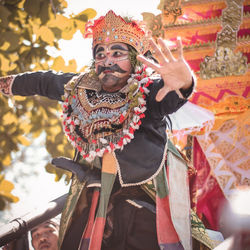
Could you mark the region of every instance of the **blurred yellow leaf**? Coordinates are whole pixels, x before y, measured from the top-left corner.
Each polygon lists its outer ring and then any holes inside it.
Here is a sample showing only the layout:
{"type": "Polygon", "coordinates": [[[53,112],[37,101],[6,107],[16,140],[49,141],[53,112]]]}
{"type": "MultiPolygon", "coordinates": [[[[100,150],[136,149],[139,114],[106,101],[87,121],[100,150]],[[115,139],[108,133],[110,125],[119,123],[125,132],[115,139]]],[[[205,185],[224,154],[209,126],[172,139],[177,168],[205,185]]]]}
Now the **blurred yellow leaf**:
{"type": "Polygon", "coordinates": [[[60,15],[56,15],[56,18],[48,23],[48,26],[52,28],[53,27],[61,30],[61,38],[64,39],[68,40],[72,39],[75,32],[76,32],[76,28],[74,24],[74,20],[72,20],[64,16],[60,15]]]}
{"type": "Polygon", "coordinates": [[[77,63],[76,63],[75,59],[73,59],[69,61],[67,68],[67,72],[76,72],[77,67],[77,63]]]}
{"type": "Polygon", "coordinates": [[[87,8],[89,9],[86,9],[83,11],[79,13],[75,16],[73,17],[76,19],[78,19],[82,21],[86,22],[90,19],[94,18],[96,16],[97,12],[93,9],[91,8],[87,8]]]}
{"type": "Polygon", "coordinates": [[[58,56],[60,57],[55,58],[54,62],[51,68],[55,70],[56,71],[63,71],[63,69],[65,66],[65,62],[62,56],[58,56]]]}
{"type": "Polygon", "coordinates": [[[62,15],[56,15],[56,18],[54,18],[48,22],[48,26],[50,27],[54,27],[58,28],[62,30],[66,29],[67,27],[71,25],[71,23],[70,19],[62,15]]]}
{"type": "Polygon", "coordinates": [[[14,96],[14,100],[17,101],[23,101],[27,98],[24,96],[14,96]]]}
{"type": "Polygon", "coordinates": [[[1,124],[6,125],[8,125],[12,123],[16,123],[17,122],[17,118],[13,113],[9,112],[7,113],[3,116],[3,123],[1,124]]]}
{"type": "Polygon", "coordinates": [[[60,0],[60,6],[61,4],[62,8],[66,8],[68,5],[69,4],[65,1],[64,0],[60,0]]]}
{"type": "Polygon", "coordinates": [[[25,137],[21,135],[19,135],[17,139],[18,139],[18,142],[25,146],[29,146],[30,145],[30,141],[25,137]]]}
{"type": "Polygon", "coordinates": [[[2,50],[6,50],[10,47],[10,43],[6,41],[5,40],[2,46],[0,46],[1,51],[2,50]]]}
{"type": "Polygon", "coordinates": [[[75,25],[74,27],[74,23],[72,20],[72,25],[67,27],[67,28],[63,30],[61,35],[62,37],[62,39],[69,40],[71,40],[72,39],[74,34],[75,34],[76,30],[75,25]]]}
{"type": "Polygon", "coordinates": [[[9,60],[0,54],[0,64],[1,68],[0,66],[1,71],[6,71],[6,72],[14,70],[16,68],[16,64],[14,64],[9,60]]]}
{"type": "Polygon", "coordinates": [[[26,122],[22,122],[20,125],[20,129],[22,129],[26,135],[27,134],[30,132],[30,131],[32,127],[32,125],[26,122]]]}
{"type": "Polygon", "coordinates": [[[47,120],[48,118],[47,112],[44,110],[45,109],[41,107],[39,110],[44,118],[44,120],[47,120]]]}
{"type": "Polygon", "coordinates": [[[22,1],[18,2],[18,6],[17,4],[18,8],[23,8],[24,2],[25,1],[22,1]]]}
{"type": "Polygon", "coordinates": [[[72,72],[76,72],[77,67],[77,63],[76,63],[75,59],[70,60],[68,63],[68,65],[65,65],[65,63],[64,59],[60,56],[55,59],[53,64],[51,68],[55,70],[55,71],[72,72]]]}
{"type": "Polygon", "coordinates": [[[3,175],[0,175],[0,196],[4,197],[6,199],[10,202],[14,202],[15,203],[19,201],[19,198],[11,194],[11,190],[12,191],[14,187],[13,183],[11,183],[11,182],[4,179],[3,175]]]}
{"type": "Polygon", "coordinates": [[[81,72],[85,72],[88,68],[88,66],[84,66],[78,71],[81,72]]]}
{"type": "Polygon", "coordinates": [[[64,151],[64,145],[62,144],[61,144],[57,145],[58,152],[59,151],[63,153],[64,151]]]}
{"type": "Polygon", "coordinates": [[[52,31],[47,27],[46,26],[42,26],[40,29],[40,35],[41,39],[51,45],[53,45],[53,44],[55,37],[52,31]]]}
{"type": "Polygon", "coordinates": [[[80,20],[75,20],[75,22],[77,29],[79,29],[83,36],[85,33],[85,24],[87,23],[80,20]]]}
{"type": "Polygon", "coordinates": [[[6,141],[2,141],[4,140],[0,141],[0,147],[2,147],[2,148],[6,145],[6,141]]]}
{"type": "Polygon", "coordinates": [[[12,156],[8,155],[2,160],[2,164],[5,166],[9,166],[11,163],[11,157],[12,156]]]}
{"type": "Polygon", "coordinates": [[[50,129],[51,134],[54,136],[60,132],[61,132],[62,128],[61,130],[61,126],[57,125],[59,126],[52,126],[50,129]]]}
{"type": "Polygon", "coordinates": [[[13,54],[9,54],[9,59],[13,62],[18,60],[19,58],[18,54],[16,53],[11,53],[13,54]]]}
{"type": "Polygon", "coordinates": [[[64,170],[61,169],[56,167],[53,165],[49,163],[45,166],[46,171],[50,173],[55,174],[55,180],[56,182],[60,180],[64,174],[65,176],[66,174],[66,180],[69,180],[72,174],[71,173],[71,172],[64,170]]]}
{"type": "Polygon", "coordinates": [[[27,46],[24,45],[20,47],[19,53],[21,54],[26,51],[30,51],[30,47],[28,46],[27,46]]]}
{"type": "Polygon", "coordinates": [[[41,133],[43,130],[42,128],[34,132],[32,132],[32,137],[35,138],[39,137],[41,133]]]}

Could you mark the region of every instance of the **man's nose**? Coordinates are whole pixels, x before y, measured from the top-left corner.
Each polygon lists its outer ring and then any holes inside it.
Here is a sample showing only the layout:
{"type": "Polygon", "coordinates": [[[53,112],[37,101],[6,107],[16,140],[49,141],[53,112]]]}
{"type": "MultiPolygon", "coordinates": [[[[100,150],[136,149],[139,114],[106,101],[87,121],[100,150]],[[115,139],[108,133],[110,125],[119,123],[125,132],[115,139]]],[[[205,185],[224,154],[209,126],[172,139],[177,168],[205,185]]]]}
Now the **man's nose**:
{"type": "Polygon", "coordinates": [[[106,66],[112,66],[113,64],[113,60],[111,56],[109,55],[107,55],[105,61],[104,62],[104,66],[108,67],[106,66]]]}
{"type": "Polygon", "coordinates": [[[47,240],[48,238],[47,234],[42,234],[40,237],[40,242],[43,241],[47,240]]]}

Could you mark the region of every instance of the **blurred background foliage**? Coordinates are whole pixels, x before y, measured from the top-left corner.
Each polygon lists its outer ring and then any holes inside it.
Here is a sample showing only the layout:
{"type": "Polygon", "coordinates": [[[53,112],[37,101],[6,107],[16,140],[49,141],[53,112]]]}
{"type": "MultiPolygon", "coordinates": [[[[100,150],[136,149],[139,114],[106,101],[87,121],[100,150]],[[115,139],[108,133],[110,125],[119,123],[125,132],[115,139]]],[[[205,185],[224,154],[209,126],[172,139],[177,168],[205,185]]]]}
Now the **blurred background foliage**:
{"type": "MultiPolygon", "coordinates": [[[[64,11],[68,4],[63,0],[0,0],[0,76],[15,74],[27,71],[32,71],[54,69],[52,70],[67,72],[76,72],[77,68],[76,60],[72,60],[66,65],[62,57],[53,58],[48,54],[47,47],[51,46],[59,49],[58,40],[63,39],[70,40],[78,29],[84,34],[85,25],[88,20],[96,16],[96,12],[92,9],[87,9],[78,14],[67,17],[63,15],[64,11]]],[[[8,202],[18,202],[18,197],[11,195],[14,185],[4,178],[4,171],[12,165],[12,159],[13,153],[20,150],[20,145],[28,146],[38,137],[44,132],[46,136],[46,148],[51,157],[63,156],[72,157],[73,150],[63,133],[60,119],[59,119],[61,108],[59,103],[39,96],[31,97],[24,97],[16,96],[11,100],[4,96],[0,95],[0,191],[0,210],[3,210],[8,202]]],[[[63,175],[66,174],[66,181],[70,181],[70,173],[56,169],[48,163],[46,166],[47,171],[55,174],[55,181],[60,180],[63,175]]]]}

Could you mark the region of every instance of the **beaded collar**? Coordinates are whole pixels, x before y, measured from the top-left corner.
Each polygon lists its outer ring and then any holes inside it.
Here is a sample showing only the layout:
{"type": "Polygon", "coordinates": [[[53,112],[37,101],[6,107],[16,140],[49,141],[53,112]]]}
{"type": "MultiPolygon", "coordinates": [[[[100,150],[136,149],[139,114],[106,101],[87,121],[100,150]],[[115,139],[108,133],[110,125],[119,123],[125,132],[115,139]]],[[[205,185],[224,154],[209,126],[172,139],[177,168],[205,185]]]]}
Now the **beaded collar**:
{"type": "Polygon", "coordinates": [[[137,69],[135,73],[127,80],[127,85],[118,92],[112,93],[102,92],[100,88],[100,84],[96,78],[87,73],[74,77],[65,85],[65,93],[63,99],[63,128],[66,135],[73,146],[79,151],[83,158],[90,162],[97,156],[102,157],[105,152],[111,152],[117,149],[121,149],[134,138],[134,132],[141,126],[141,119],[145,117],[146,105],[146,96],[149,92],[147,87],[153,82],[150,78],[150,70],[145,67],[141,69],[137,69]]]}

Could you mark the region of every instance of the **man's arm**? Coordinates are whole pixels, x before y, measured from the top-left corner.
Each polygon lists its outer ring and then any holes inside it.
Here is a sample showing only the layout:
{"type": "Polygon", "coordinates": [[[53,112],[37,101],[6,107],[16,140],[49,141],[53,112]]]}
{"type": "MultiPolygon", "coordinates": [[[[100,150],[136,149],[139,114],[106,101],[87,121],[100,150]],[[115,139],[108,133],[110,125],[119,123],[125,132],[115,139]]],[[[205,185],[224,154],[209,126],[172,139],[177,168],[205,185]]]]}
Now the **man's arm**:
{"type": "Polygon", "coordinates": [[[187,102],[187,98],[192,94],[195,84],[195,79],[193,78],[191,84],[188,89],[182,89],[178,90],[181,92],[182,97],[179,96],[176,92],[177,91],[171,91],[167,93],[167,94],[160,102],[156,101],[156,96],[159,91],[164,85],[163,81],[162,79],[158,79],[154,81],[154,83],[149,86],[150,93],[147,98],[147,109],[151,114],[150,116],[155,119],[160,119],[160,120],[165,116],[172,113],[177,111],[180,108],[187,102]]]}
{"type": "Polygon", "coordinates": [[[35,95],[39,95],[43,96],[60,101],[61,101],[61,97],[64,93],[64,86],[72,77],[77,74],[71,73],[56,73],[52,71],[39,71],[37,72],[29,72],[11,76],[1,77],[0,80],[0,90],[3,94],[8,96],[15,95],[28,96],[35,95]]]}

